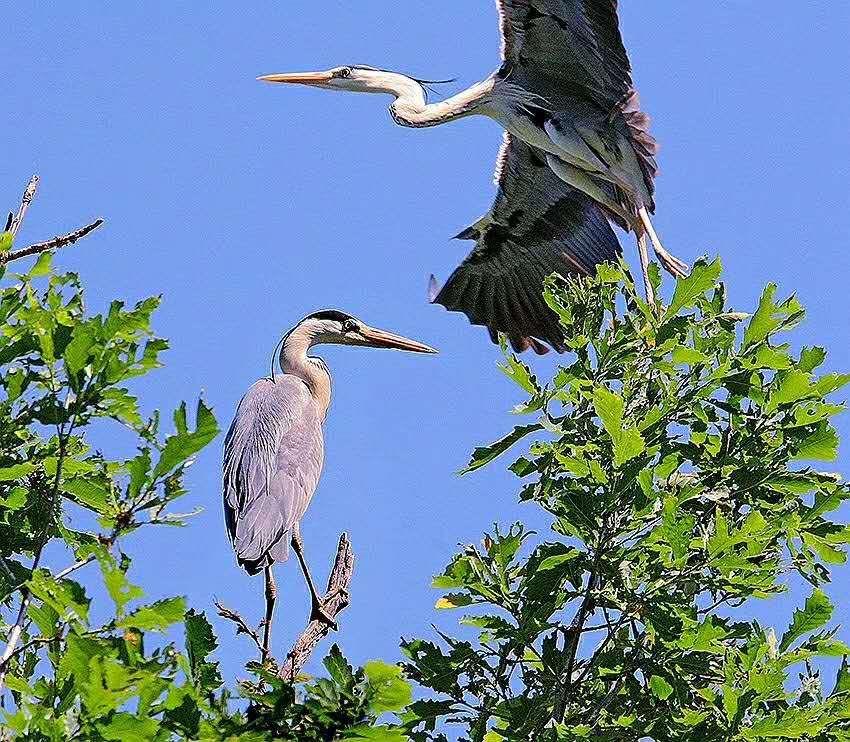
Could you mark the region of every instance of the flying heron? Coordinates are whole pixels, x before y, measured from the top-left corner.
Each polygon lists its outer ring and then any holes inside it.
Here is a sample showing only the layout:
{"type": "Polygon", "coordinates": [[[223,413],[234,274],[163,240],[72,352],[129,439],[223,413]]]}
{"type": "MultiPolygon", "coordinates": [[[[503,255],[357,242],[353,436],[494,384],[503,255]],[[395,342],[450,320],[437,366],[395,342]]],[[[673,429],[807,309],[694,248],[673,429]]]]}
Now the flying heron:
{"type": "Polygon", "coordinates": [[[223,490],[226,527],[239,564],[251,575],[265,573],[266,608],[263,639],[264,657],[269,655],[272,622],[276,593],[273,564],[288,560],[290,544],[297,557],[311,596],[311,618],[335,625],[325,611],[305,559],[299,525],[313,496],[323,465],[324,452],[322,427],[331,399],[331,379],[329,370],[323,359],[307,354],[314,345],[329,344],[395,349],[420,353],[437,353],[433,348],[405,337],[371,327],[343,311],[327,310],[310,314],[284,336],[280,344],[279,363],[282,373],[261,379],[253,385],[240,402],[225,441],[223,468],[223,490]]]}
{"type": "Polygon", "coordinates": [[[395,98],[389,110],[396,123],[409,127],[431,127],[476,114],[495,119],[506,131],[496,170],[499,189],[491,210],[457,238],[475,240],[476,246],[439,292],[434,285],[431,299],[451,310],[464,312],[474,324],[486,324],[494,341],[498,330],[507,334],[517,348],[546,352],[539,339],[563,351],[563,334],[541,295],[542,278],[551,273],[590,273],[597,263],[616,258],[620,245],[601,211],[620,226],[636,234],[648,300],[655,301],[648,273],[647,234],[663,267],[675,276],[686,275],[687,265],[665,250],[652,224],[657,144],[649,132],[649,117],[641,111],[619,25],[616,0],[497,0],[502,32],[502,65],[493,75],[445,101],[428,103],[427,82],[395,72],[362,65],[339,66],[327,71],[263,75],[257,79],[272,83],[300,84],[331,90],[389,94],[395,98]]]}

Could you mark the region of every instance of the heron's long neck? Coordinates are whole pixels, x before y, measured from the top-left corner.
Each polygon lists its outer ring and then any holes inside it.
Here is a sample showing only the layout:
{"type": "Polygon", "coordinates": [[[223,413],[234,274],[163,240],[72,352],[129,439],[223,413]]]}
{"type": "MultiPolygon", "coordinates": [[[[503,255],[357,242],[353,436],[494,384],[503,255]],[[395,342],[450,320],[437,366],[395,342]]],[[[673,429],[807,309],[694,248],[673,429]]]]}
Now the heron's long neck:
{"type": "Polygon", "coordinates": [[[318,403],[323,412],[323,417],[327,413],[331,400],[331,378],[328,368],[321,358],[309,356],[308,351],[312,344],[313,338],[306,334],[293,333],[285,342],[280,355],[280,365],[283,372],[297,377],[303,380],[318,403]]]}
{"type": "Polygon", "coordinates": [[[423,88],[413,80],[395,81],[391,93],[397,97],[390,109],[394,119],[401,125],[415,128],[436,126],[462,117],[484,112],[483,108],[494,85],[493,79],[489,79],[476,84],[456,95],[443,101],[431,104],[428,103],[423,88]]]}

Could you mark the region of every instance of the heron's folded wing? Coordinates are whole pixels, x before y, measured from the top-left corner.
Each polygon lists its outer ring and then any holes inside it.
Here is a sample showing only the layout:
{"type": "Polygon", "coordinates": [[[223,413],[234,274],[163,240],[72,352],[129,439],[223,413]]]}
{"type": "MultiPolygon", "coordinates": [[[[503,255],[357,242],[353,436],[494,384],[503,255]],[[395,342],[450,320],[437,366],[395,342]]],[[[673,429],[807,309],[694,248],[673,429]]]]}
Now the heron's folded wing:
{"type": "Polygon", "coordinates": [[[282,376],[273,381],[264,379],[256,383],[241,401],[225,442],[223,475],[225,519],[238,561],[252,573],[273,561],[286,559],[289,532],[304,514],[318,482],[323,462],[323,440],[319,407],[303,382],[293,377],[282,376]]]}
{"type": "Polygon", "coordinates": [[[592,201],[557,177],[540,154],[521,141],[506,135],[499,159],[497,174],[499,189],[493,206],[488,214],[458,237],[476,240],[476,247],[454,272],[433,300],[451,311],[464,312],[473,324],[486,326],[495,341],[498,332],[505,333],[518,350],[541,347],[533,339],[542,340],[561,352],[564,348],[563,335],[556,317],[543,298],[543,281],[550,274],[591,273],[598,263],[615,260],[621,248],[608,220],[592,201]]]}

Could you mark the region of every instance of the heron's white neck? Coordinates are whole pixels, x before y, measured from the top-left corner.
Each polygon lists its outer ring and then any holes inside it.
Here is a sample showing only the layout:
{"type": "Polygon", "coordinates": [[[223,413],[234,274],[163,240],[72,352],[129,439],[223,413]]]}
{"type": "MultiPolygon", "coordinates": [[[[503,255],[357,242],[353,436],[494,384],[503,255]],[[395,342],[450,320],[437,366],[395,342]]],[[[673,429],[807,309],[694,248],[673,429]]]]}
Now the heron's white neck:
{"type": "Polygon", "coordinates": [[[308,352],[316,340],[316,335],[310,332],[297,329],[291,333],[286,339],[281,350],[279,360],[283,373],[295,376],[304,381],[313,396],[319,404],[324,418],[330,405],[332,388],[330,372],[322,359],[317,357],[309,356],[308,352]]]}
{"type": "Polygon", "coordinates": [[[484,108],[495,83],[492,78],[476,84],[458,94],[443,101],[431,104],[427,102],[425,92],[419,83],[401,75],[392,75],[387,84],[387,92],[396,96],[396,101],[390,106],[390,111],[395,121],[403,126],[418,128],[436,126],[466,116],[485,113],[484,108]]]}

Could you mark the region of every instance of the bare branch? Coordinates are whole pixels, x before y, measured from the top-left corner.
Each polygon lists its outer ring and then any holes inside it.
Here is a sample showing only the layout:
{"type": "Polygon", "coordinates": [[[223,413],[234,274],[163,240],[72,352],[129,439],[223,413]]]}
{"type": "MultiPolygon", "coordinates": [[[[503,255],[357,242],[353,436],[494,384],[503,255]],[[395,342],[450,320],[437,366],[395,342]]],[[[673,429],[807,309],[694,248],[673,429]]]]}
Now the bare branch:
{"type": "Polygon", "coordinates": [[[16,237],[28,209],[34,198],[39,181],[39,175],[33,175],[28,184],[23,194],[20,206],[16,215],[9,224],[7,231],[11,232],[16,237]]]}
{"type": "MultiPolygon", "coordinates": [[[[328,582],[327,591],[322,601],[324,611],[333,619],[349,606],[350,600],[349,592],[355,561],[353,549],[347,535],[343,533],[340,538],[334,564],[328,582]]],[[[294,681],[319,643],[329,634],[331,627],[324,621],[312,620],[293,646],[279,672],[279,677],[290,682],[294,681]]]]}
{"type": "Polygon", "coordinates": [[[104,223],[104,219],[98,219],[94,222],[65,235],[55,237],[44,242],[36,243],[24,248],[4,254],[0,254],[0,266],[22,258],[38,254],[54,249],[65,247],[74,243],[87,235],[99,227],[104,223]]]}
{"type": "Polygon", "coordinates": [[[15,577],[11,570],[4,559],[0,555],[0,572],[2,572],[6,580],[9,582],[10,586],[15,586],[15,577]]]}
{"type": "Polygon", "coordinates": [[[236,626],[236,632],[237,636],[243,633],[250,637],[262,655],[264,651],[263,646],[258,633],[252,629],[240,614],[226,607],[218,601],[214,601],[219,616],[226,620],[233,622],[236,626]]]}
{"type": "Polygon", "coordinates": [[[27,614],[27,610],[31,600],[31,595],[28,591],[22,600],[19,612],[17,616],[16,621],[7,639],[7,645],[0,659],[0,695],[2,695],[4,688],[8,662],[15,653],[16,647],[22,633],[27,614]]]}

